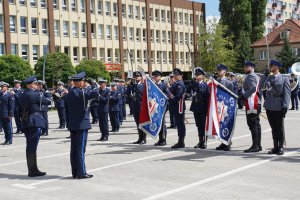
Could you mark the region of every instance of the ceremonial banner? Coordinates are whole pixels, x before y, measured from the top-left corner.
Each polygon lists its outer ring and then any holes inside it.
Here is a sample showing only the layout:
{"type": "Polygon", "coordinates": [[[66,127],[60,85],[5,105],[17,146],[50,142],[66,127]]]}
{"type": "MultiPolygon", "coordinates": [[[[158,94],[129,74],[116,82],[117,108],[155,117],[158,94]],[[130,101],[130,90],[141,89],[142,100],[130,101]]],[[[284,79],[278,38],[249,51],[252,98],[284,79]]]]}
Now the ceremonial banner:
{"type": "Polygon", "coordinates": [[[212,79],[208,82],[208,86],[211,92],[209,101],[208,112],[206,122],[206,134],[219,140],[224,144],[228,145],[230,142],[234,132],[236,115],[237,111],[237,96],[214,79],[212,79]]]}
{"type": "Polygon", "coordinates": [[[146,77],[144,91],[141,108],[139,123],[139,128],[143,131],[149,135],[154,138],[156,138],[160,131],[162,127],[162,122],[165,111],[166,111],[167,103],[168,98],[153,81],[148,77],[146,77]]]}

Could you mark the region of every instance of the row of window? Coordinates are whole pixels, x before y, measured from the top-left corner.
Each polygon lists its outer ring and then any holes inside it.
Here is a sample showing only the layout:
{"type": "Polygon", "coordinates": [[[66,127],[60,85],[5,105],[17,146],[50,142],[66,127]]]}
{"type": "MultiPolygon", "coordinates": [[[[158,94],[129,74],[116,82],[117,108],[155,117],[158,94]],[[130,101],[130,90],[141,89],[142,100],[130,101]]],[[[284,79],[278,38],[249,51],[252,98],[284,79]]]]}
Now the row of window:
{"type": "MultiPolygon", "coordinates": [[[[79,31],[79,23],[77,22],[62,21],[62,30],[61,28],[59,20],[54,20],[54,35],[58,36],[61,34],[66,37],[72,36],[75,37],[86,37],[87,32],[86,27],[86,23],[81,23],[79,31]]],[[[96,29],[96,24],[91,24],[91,32],[92,38],[96,38],[98,34],[98,39],[107,39],[109,40],[113,38],[117,41],[119,38],[119,30],[117,26],[106,25],[104,34],[104,25],[101,24],[100,23],[96,29]]],[[[146,29],[143,29],[131,27],[123,27],[122,34],[124,40],[137,41],[142,41],[146,42],[147,33],[146,29]]],[[[172,37],[172,31],[151,30],[151,42],[166,43],[171,43],[172,37]]],[[[175,32],[175,43],[183,45],[184,44],[193,44],[194,33],[175,32]]],[[[28,21],[27,17],[21,16],[20,19],[20,33],[28,33],[28,21]]],[[[31,28],[31,34],[39,34],[38,22],[38,18],[32,17],[30,18],[31,28]]],[[[41,34],[48,34],[48,19],[41,19],[41,34]]],[[[16,27],[16,16],[10,16],[10,32],[17,32],[16,27]]],[[[0,32],[1,30],[1,22],[0,24],[0,32]]],[[[2,17],[0,14],[0,21],[2,17]]]]}
{"type": "MultiPolygon", "coordinates": [[[[118,17],[118,10],[117,3],[112,3],[108,1],[103,2],[102,0],[90,0],[90,7],[91,13],[97,13],[98,15],[102,15],[105,13],[106,16],[113,16],[118,17]],[[102,9],[104,5],[105,9],[102,9]]],[[[85,4],[85,0],[79,0],[79,7],[77,0],[53,0],[53,8],[58,10],[61,6],[61,10],[66,11],[78,11],[78,8],[81,12],[85,12],[86,7],[85,4]]],[[[132,18],[146,20],[146,7],[137,6],[122,4],[122,17],[125,18],[134,19],[132,18]]],[[[156,9],[150,8],[150,20],[160,22],[166,22],[171,23],[171,11],[167,10],[156,9]]],[[[186,13],[180,12],[174,12],[174,24],[183,24],[193,26],[193,14],[186,13]]],[[[47,0],[40,0],[40,4],[41,8],[47,8],[47,0]]],[[[37,0],[29,0],[31,6],[36,8],[37,4],[37,0]]],[[[19,0],[19,5],[27,5],[26,0],[19,0]]],[[[200,20],[200,15],[196,15],[198,24],[200,20]]],[[[9,0],[10,4],[15,4],[15,0],[9,0]]]]}
{"type": "MultiPolygon", "coordinates": [[[[263,61],[267,60],[268,58],[268,52],[265,50],[261,51],[260,52],[260,60],[263,61]]],[[[294,54],[294,55],[298,56],[300,59],[300,48],[294,48],[292,49],[294,54]]]]}
{"type": "MultiPolygon", "coordinates": [[[[110,49],[100,48],[98,53],[96,48],[92,48],[92,58],[101,60],[106,63],[120,63],[119,56],[119,49],[110,49]]],[[[146,50],[124,50],[124,63],[137,63],[141,64],[142,63],[147,64],[148,55],[146,50]]],[[[73,47],[70,53],[70,47],[65,46],[62,50],[60,46],[56,46],[56,51],[59,52],[61,51],[67,54],[71,57],[75,63],[87,57],[87,48],[85,47],[81,48],[81,54],[79,57],[79,47],[73,47]]],[[[153,64],[172,64],[172,52],[162,51],[151,51],[151,60],[153,64]]],[[[176,64],[190,64],[193,59],[193,53],[185,52],[176,52],[176,64]]],[[[32,59],[35,63],[40,56],[40,45],[32,45],[30,50],[32,55],[32,59]]],[[[21,45],[21,56],[23,60],[29,60],[29,50],[30,46],[25,44],[21,45]]],[[[17,44],[11,44],[11,54],[15,55],[19,55],[18,46],[17,44]]],[[[4,44],[0,42],[0,56],[5,54],[4,48],[4,44]]],[[[43,55],[48,54],[48,46],[43,44],[43,55]]]]}

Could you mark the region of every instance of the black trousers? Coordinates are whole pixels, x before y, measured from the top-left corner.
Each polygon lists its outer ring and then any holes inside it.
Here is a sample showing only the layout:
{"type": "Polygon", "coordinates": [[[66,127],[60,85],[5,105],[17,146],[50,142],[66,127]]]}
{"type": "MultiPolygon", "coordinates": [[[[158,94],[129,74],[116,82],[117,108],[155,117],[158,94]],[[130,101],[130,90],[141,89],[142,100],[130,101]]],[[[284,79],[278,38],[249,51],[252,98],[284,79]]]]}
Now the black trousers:
{"type": "Polygon", "coordinates": [[[65,126],[66,122],[66,117],[65,108],[63,107],[59,107],[57,108],[59,120],[60,126],[65,126]]]}
{"type": "Polygon", "coordinates": [[[48,120],[48,112],[47,111],[43,111],[42,114],[44,117],[46,121],[46,128],[42,129],[42,132],[48,134],[49,123],[48,120]]]}
{"type": "Polygon", "coordinates": [[[293,110],[294,108],[298,109],[298,105],[299,103],[298,99],[298,95],[296,92],[295,94],[291,94],[291,100],[293,110]]]}
{"type": "Polygon", "coordinates": [[[180,114],[178,110],[174,110],[173,115],[174,113],[175,123],[176,128],[177,126],[178,137],[180,138],[184,138],[186,135],[186,129],[184,119],[185,121],[185,114],[184,110],[182,114],[180,114]]]}
{"type": "Polygon", "coordinates": [[[103,138],[108,138],[109,136],[109,132],[108,117],[108,113],[106,112],[102,113],[98,113],[99,125],[100,131],[102,135],[100,136],[103,138]]]}
{"type": "Polygon", "coordinates": [[[91,114],[92,118],[93,123],[94,122],[98,120],[98,115],[97,106],[91,106],[90,109],[91,114]]]}
{"type": "Polygon", "coordinates": [[[12,132],[13,134],[12,121],[8,118],[3,118],[0,120],[5,134],[5,141],[8,141],[11,145],[13,137],[13,136],[12,132]]]}
{"type": "Polygon", "coordinates": [[[266,110],[267,115],[269,123],[271,127],[272,131],[272,135],[274,144],[274,148],[283,148],[283,147],[285,140],[284,120],[284,117],[282,111],[274,111],[266,110]]]}
{"type": "Polygon", "coordinates": [[[14,112],[14,116],[17,129],[17,132],[21,131],[21,109],[20,108],[16,108],[14,112]]]}
{"type": "Polygon", "coordinates": [[[114,131],[119,130],[120,125],[119,116],[119,111],[111,111],[109,112],[110,120],[113,132],[114,131]]]}
{"type": "Polygon", "coordinates": [[[40,137],[41,132],[41,128],[31,127],[32,128],[28,128],[24,129],[24,133],[26,138],[26,152],[29,153],[35,153],[37,150],[38,145],[40,137]]]}
{"type": "Polygon", "coordinates": [[[159,134],[159,138],[162,139],[166,139],[167,134],[167,130],[165,122],[165,114],[164,114],[162,122],[162,126],[160,131],[159,134]]]}
{"type": "Polygon", "coordinates": [[[198,136],[200,137],[204,137],[205,136],[205,132],[206,116],[206,112],[194,112],[194,117],[198,132],[198,136]]]}
{"type": "Polygon", "coordinates": [[[247,124],[251,132],[252,138],[252,142],[253,146],[260,146],[261,144],[261,128],[259,114],[252,113],[250,114],[246,114],[247,124]]]}
{"type": "Polygon", "coordinates": [[[170,123],[171,126],[175,126],[176,127],[174,116],[174,114],[173,110],[169,107],[170,123]]]}

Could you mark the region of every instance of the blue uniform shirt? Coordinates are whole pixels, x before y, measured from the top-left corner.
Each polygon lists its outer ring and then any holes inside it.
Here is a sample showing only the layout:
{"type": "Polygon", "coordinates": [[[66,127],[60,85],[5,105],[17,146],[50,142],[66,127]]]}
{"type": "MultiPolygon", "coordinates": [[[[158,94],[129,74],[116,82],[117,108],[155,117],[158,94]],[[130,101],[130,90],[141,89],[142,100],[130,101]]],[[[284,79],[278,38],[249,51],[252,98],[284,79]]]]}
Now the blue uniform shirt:
{"type": "MultiPolygon", "coordinates": [[[[170,92],[174,97],[175,98],[170,98],[170,107],[171,107],[177,110],[178,108],[179,110],[179,104],[180,100],[184,97],[185,90],[185,86],[182,80],[178,80],[171,86],[169,90],[170,92]]],[[[185,110],[185,102],[183,102],[183,110],[185,110]]]]}
{"type": "Polygon", "coordinates": [[[192,99],[191,108],[190,106],[190,111],[198,113],[206,113],[208,108],[209,93],[209,89],[207,83],[203,82],[194,82],[191,86],[189,90],[186,91],[190,93],[191,93],[192,99]]]}
{"type": "Polygon", "coordinates": [[[99,89],[98,106],[98,113],[108,113],[109,111],[109,104],[110,92],[108,88],[103,88],[105,89],[99,89]]]}
{"type": "Polygon", "coordinates": [[[111,91],[110,94],[109,107],[109,111],[120,111],[120,103],[119,103],[121,100],[121,93],[117,90],[115,91],[111,91]]]}
{"type": "Polygon", "coordinates": [[[15,103],[15,99],[13,95],[11,95],[8,91],[4,93],[0,92],[0,118],[8,118],[9,116],[12,117],[14,116],[15,103]]]}

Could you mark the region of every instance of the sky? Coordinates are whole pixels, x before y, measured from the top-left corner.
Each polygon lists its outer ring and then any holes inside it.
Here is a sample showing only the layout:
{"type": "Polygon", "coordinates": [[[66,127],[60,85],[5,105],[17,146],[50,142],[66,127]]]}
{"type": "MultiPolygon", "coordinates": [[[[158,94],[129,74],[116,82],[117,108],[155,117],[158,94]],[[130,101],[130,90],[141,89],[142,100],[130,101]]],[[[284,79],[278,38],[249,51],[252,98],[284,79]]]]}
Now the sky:
{"type": "Polygon", "coordinates": [[[219,0],[196,0],[194,1],[205,3],[206,5],[206,15],[207,17],[216,16],[220,16],[219,9],[219,0]]]}

